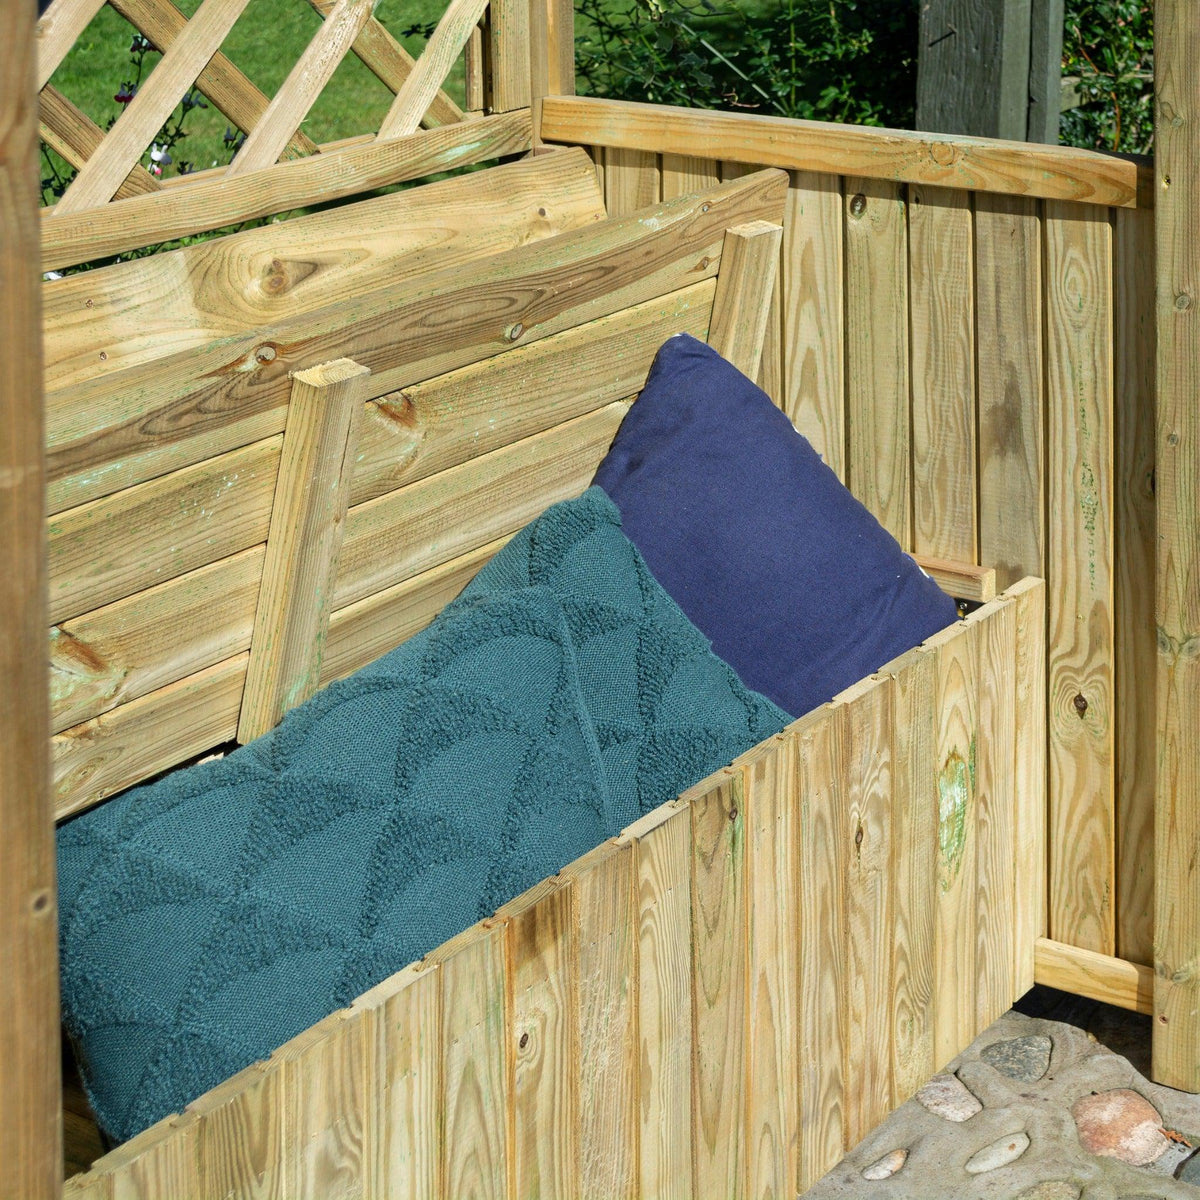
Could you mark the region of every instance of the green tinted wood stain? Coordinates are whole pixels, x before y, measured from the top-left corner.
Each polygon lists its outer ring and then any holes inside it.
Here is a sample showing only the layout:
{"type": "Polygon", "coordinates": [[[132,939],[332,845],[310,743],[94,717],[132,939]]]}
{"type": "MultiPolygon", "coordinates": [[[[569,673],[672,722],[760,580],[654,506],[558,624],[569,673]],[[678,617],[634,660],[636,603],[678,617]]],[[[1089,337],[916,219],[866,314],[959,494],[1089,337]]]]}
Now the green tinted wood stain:
{"type": "Polygon", "coordinates": [[[965,847],[968,806],[975,787],[975,743],[973,738],[968,758],[964,759],[958,748],[952,750],[946,759],[938,776],[939,814],[939,870],[941,889],[946,892],[953,886],[959,871],[965,847]]]}

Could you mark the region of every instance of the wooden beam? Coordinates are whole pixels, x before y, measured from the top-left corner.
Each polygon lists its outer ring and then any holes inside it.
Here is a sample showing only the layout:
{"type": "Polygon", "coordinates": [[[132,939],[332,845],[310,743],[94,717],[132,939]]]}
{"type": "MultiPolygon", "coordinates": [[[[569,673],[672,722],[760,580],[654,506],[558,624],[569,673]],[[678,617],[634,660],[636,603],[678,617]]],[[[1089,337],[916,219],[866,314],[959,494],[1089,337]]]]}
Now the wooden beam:
{"type": "Polygon", "coordinates": [[[1200,44],[1200,24],[1189,0],[1157,0],[1155,36],[1157,165],[1160,193],[1156,224],[1157,368],[1157,436],[1155,477],[1157,546],[1157,761],[1155,847],[1155,1005],[1153,1076],[1159,1083],[1200,1093],[1200,736],[1200,476],[1200,44]]]}
{"type": "Polygon", "coordinates": [[[1035,983],[1147,1015],[1153,1011],[1154,971],[1150,967],[1072,946],[1046,938],[1039,938],[1035,945],[1035,983]]]}
{"type": "Polygon", "coordinates": [[[925,0],[920,6],[916,127],[921,130],[1023,140],[1026,136],[1030,55],[1030,0],[925,0]]]}
{"type": "Polygon", "coordinates": [[[0,14],[0,184],[0,342],[6,349],[0,360],[0,640],[0,1153],[6,1194],[36,1200],[59,1196],[62,1170],[55,849],[50,793],[48,674],[45,647],[47,577],[42,517],[44,494],[40,276],[37,218],[38,143],[33,4],[4,4],[0,14]]]}
{"type": "Polygon", "coordinates": [[[992,568],[921,555],[913,555],[915,560],[925,573],[931,577],[944,592],[956,599],[979,603],[990,601],[996,596],[996,570],[992,568]]]}
{"type": "Polygon", "coordinates": [[[547,97],[542,104],[541,136],[548,141],[707,157],[719,146],[722,160],[899,182],[923,183],[986,192],[1071,200],[1083,203],[1132,208],[1152,205],[1152,169],[1147,161],[1074,148],[866,127],[579,97],[547,97]]]}
{"type": "Polygon", "coordinates": [[[729,229],[725,236],[711,322],[710,345],[752,381],[757,378],[767,327],[782,235],[782,226],[759,220],[729,229]]]}
{"type": "Polygon", "coordinates": [[[286,712],[311,696],[317,689],[350,490],[350,483],[364,407],[364,384],[370,371],[350,360],[342,359],[294,373],[285,431],[237,738],[245,743],[273,728],[286,712]]]}

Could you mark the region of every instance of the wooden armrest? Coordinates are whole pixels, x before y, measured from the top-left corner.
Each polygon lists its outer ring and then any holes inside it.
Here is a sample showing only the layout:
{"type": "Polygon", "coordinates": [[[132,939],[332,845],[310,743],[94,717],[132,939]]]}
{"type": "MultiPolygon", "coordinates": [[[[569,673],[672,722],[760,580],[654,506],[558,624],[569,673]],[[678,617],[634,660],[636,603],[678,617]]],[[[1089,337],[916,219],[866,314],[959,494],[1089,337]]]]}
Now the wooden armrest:
{"type": "Polygon", "coordinates": [[[917,555],[913,555],[915,562],[948,594],[956,599],[979,603],[984,603],[996,597],[996,581],[994,568],[917,555]]]}

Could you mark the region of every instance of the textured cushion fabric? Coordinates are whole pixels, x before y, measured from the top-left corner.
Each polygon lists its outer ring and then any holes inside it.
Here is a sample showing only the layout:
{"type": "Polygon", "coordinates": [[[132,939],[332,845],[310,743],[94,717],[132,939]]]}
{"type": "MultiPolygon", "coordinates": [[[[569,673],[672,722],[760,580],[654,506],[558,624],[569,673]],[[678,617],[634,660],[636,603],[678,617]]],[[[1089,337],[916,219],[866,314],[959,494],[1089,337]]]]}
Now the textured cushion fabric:
{"type": "Polygon", "coordinates": [[[703,342],[678,334],[660,348],[643,392],[626,417],[595,478],[620,508],[625,533],[638,547],[654,575],[747,686],[764,694],[793,716],[806,713],[956,619],[955,606],[852,495],[766,394],[703,342]]]}
{"type": "Polygon", "coordinates": [[[553,508],[514,538],[433,625],[381,659],[296,709],[271,733],[229,755],[126,793],[62,826],[58,840],[64,1013],[99,1120],[110,1135],[122,1140],[168,1114],[446,939],[783,726],[785,714],[743,686],[655,581],[621,529],[617,510],[598,488],[553,508]]]}

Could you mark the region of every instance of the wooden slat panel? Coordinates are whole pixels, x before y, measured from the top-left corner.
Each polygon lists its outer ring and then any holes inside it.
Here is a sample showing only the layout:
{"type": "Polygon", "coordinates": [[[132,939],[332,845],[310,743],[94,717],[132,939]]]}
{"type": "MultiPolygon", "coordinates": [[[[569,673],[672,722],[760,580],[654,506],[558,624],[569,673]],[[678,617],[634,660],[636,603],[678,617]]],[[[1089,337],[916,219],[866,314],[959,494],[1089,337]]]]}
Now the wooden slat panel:
{"type": "Polygon", "coordinates": [[[184,1195],[194,1190],[199,1174],[197,1120],[189,1114],[162,1122],[121,1145],[98,1162],[93,1169],[106,1176],[112,1200],[150,1200],[169,1195],[184,1195]]]}
{"type": "Polygon", "coordinates": [[[531,61],[529,4],[523,0],[492,0],[488,10],[489,28],[488,46],[490,55],[491,107],[493,112],[502,112],[529,107],[531,100],[530,65],[531,61]]]}
{"type": "Polygon", "coordinates": [[[760,221],[731,228],[726,232],[713,307],[709,342],[712,348],[750,379],[757,378],[772,305],[782,231],[780,226],[760,221]]]}
{"type": "Polygon", "coordinates": [[[691,936],[693,983],[693,1185],[696,1195],[735,1196],[741,1191],[745,1157],[743,1107],[745,1101],[746,931],[744,782],[740,774],[723,777],[720,785],[691,800],[692,836],[692,909],[691,936]]]}
{"type": "Polygon", "coordinates": [[[707,188],[720,181],[720,172],[717,162],[710,158],[700,158],[666,154],[661,157],[661,187],[662,199],[667,200],[707,188]]]}
{"type": "Polygon", "coordinates": [[[899,185],[848,177],[844,184],[845,221],[846,359],[846,412],[849,440],[846,481],[851,490],[907,550],[911,539],[911,496],[907,242],[903,188],[899,185]]]}
{"type": "Polygon", "coordinates": [[[372,370],[377,395],[494,355],[520,341],[528,343],[714,276],[726,227],[777,215],[784,198],[784,176],[769,172],[663,205],[649,222],[634,217],[598,223],[482,260],[469,281],[457,267],[409,282],[405,280],[254,333],[214,343],[209,349],[176,354],[73,389],[70,403],[97,406],[91,433],[50,456],[50,474],[55,478],[125,456],[155,452],[198,438],[190,453],[208,457],[241,438],[246,421],[286,403],[287,373],[339,355],[353,358],[372,370]],[[137,399],[136,408],[113,399],[120,392],[137,399]]]}
{"type": "Polygon", "coordinates": [[[488,0],[452,0],[441,17],[414,68],[402,85],[381,124],[378,136],[382,138],[402,137],[415,132],[441,86],[488,7],[488,0]]]}
{"type": "MultiPolygon", "coordinates": [[[[68,162],[77,169],[81,168],[98,149],[106,134],[82,111],[53,87],[46,86],[39,96],[39,129],[41,137],[68,162]]],[[[136,163],[117,189],[116,198],[121,199],[160,190],[161,185],[140,163],[136,163]]]]}
{"type": "Polygon", "coordinates": [[[272,729],[285,714],[317,691],[350,490],[350,482],[364,405],[363,397],[368,371],[350,360],[341,359],[295,374],[273,502],[238,732],[239,741],[248,742],[272,729]]]}
{"type": "MultiPolygon", "coordinates": [[[[270,100],[219,50],[208,62],[195,81],[195,86],[240,130],[248,132],[256,126],[267,109],[270,100]]],[[[185,29],[187,19],[171,0],[111,0],[112,7],[140,31],[160,50],[165,51],[185,29]]],[[[302,132],[296,131],[284,151],[290,158],[316,152],[317,146],[302,132]]]]}
{"type": "Polygon", "coordinates": [[[441,1073],[444,1055],[441,1043],[441,981],[437,966],[423,969],[409,967],[360,997],[353,1006],[374,1018],[366,1027],[374,1040],[367,1045],[367,1061],[364,1192],[369,1197],[393,1195],[441,1200],[441,1073]]]}
{"type": "Polygon", "coordinates": [[[1047,932],[1047,893],[1048,871],[1047,841],[1046,678],[1046,584],[1040,580],[1025,579],[1005,593],[1016,607],[1016,728],[1015,732],[1016,804],[1014,819],[1014,858],[1017,870],[1013,922],[1014,978],[1017,995],[1029,990],[1034,985],[1034,943],[1047,932]]]}
{"type": "Polygon", "coordinates": [[[183,95],[219,47],[245,7],[248,0],[205,0],[128,104],[99,149],[76,176],[54,208],[59,217],[108,203],[183,95]]]}
{"type": "Polygon", "coordinates": [[[843,200],[839,178],[795,171],[791,177],[785,214],[782,258],[783,378],[783,407],[794,424],[841,479],[845,479],[846,422],[845,417],[843,319],[843,200]]]}
{"type": "Polygon", "coordinates": [[[977,688],[978,626],[953,626],[925,643],[938,659],[937,749],[935,759],[939,819],[937,879],[938,887],[935,927],[934,1045],[936,1066],[940,1069],[972,1041],[976,1031],[976,789],[978,730],[978,692],[977,688]]]}
{"type": "Polygon", "coordinates": [[[1157,751],[1155,846],[1155,1008],[1153,1074],[1158,1082],[1189,1091],[1200,1091],[1200,832],[1200,611],[1200,415],[1196,401],[1200,338],[1196,290],[1200,269],[1197,205],[1200,200],[1200,154],[1197,125],[1200,114],[1200,31],[1192,4],[1163,0],[1156,7],[1156,153],[1162,203],[1156,225],[1157,387],[1156,423],[1157,643],[1157,751]]]}
{"type": "Polygon", "coordinates": [[[573,959],[572,893],[569,882],[551,888],[506,922],[508,984],[512,1007],[509,1053],[512,1057],[511,1109],[513,1122],[511,1171],[516,1195],[544,1197],[549,1200],[577,1195],[576,1130],[577,1126],[576,1095],[578,1060],[573,959]]]}
{"type": "Polygon", "coordinates": [[[903,1104],[935,1071],[933,992],[938,823],[935,762],[937,680],[936,657],[917,648],[881,670],[892,679],[894,783],[891,823],[893,850],[890,872],[893,890],[893,926],[891,999],[892,1025],[891,1104],[903,1104]]]}
{"type": "Polygon", "coordinates": [[[1109,955],[1115,946],[1113,631],[1113,386],[1111,230],[1106,213],[1048,202],[1044,224],[1049,418],[1049,691],[1050,723],[1051,937],[1109,955]]]}
{"type": "Polygon", "coordinates": [[[1042,364],[1041,233],[1036,200],[982,195],[976,197],[975,224],[977,372],[978,376],[979,514],[980,561],[995,567],[1001,589],[1028,575],[1045,575],[1046,539],[1044,437],[1045,383],[1042,364]]]}
{"type": "Polygon", "coordinates": [[[578,1080],[578,1156],[580,1196],[628,1200],[638,1197],[639,1081],[637,1018],[637,895],[633,844],[627,841],[622,844],[607,843],[563,872],[571,879],[574,936],[577,944],[578,1080]]]}
{"type": "Polygon", "coordinates": [[[604,188],[606,208],[609,216],[623,216],[656,203],[660,196],[660,186],[658,159],[654,153],[616,149],[604,152],[604,188]]]}
{"type": "Polygon", "coordinates": [[[58,820],[189,758],[197,756],[235,736],[248,655],[242,653],[53,737],[55,814],[58,820]]]}
{"type": "Polygon", "coordinates": [[[745,1195],[755,1197],[789,1198],[795,1194],[799,1110],[797,1048],[799,879],[799,806],[795,740],[786,738],[773,741],[768,752],[757,756],[745,769],[749,1005],[748,1010],[745,1195]]]}
{"type": "Polygon", "coordinates": [[[913,499],[912,549],[919,553],[968,562],[977,561],[975,359],[972,257],[971,250],[972,217],[968,193],[914,185],[909,190],[908,219],[910,270],[913,499]]]}
{"type": "MultiPolygon", "coordinates": [[[[283,1157],[285,1168],[285,1195],[301,1200],[360,1200],[364,1195],[363,1127],[366,1102],[366,1020],[361,1011],[330,1016],[308,1032],[314,1037],[301,1036],[294,1051],[286,1046],[277,1055],[282,1058],[284,1098],[283,1157]]],[[[159,1195],[176,1194],[167,1189],[159,1195]]]]}
{"type": "Polygon", "coordinates": [[[1015,859],[1017,649],[1017,615],[1014,603],[1001,601],[979,610],[967,620],[978,626],[978,704],[979,722],[976,800],[976,1005],[977,1029],[981,1030],[1005,1013],[1020,993],[1013,977],[1016,888],[1028,886],[1024,878],[1037,865],[1023,862],[1018,865],[1015,859]]]}
{"type": "Polygon", "coordinates": [[[1117,843],[1116,948],[1120,957],[1144,964],[1153,961],[1155,698],[1148,682],[1155,669],[1156,637],[1153,597],[1145,583],[1155,571],[1154,427],[1152,418],[1155,390],[1154,228],[1152,214],[1117,212],[1114,225],[1115,452],[1114,558],[1116,569],[1114,601],[1116,750],[1117,759],[1116,830],[1117,843]]]}
{"type": "Polygon", "coordinates": [[[690,812],[669,807],[657,811],[652,828],[632,828],[625,835],[634,845],[638,902],[638,999],[640,1116],[639,1165],[641,1196],[680,1200],[692,1195],[692,974],[690,952],[691,860],[690,812]]]}
{"type": "Polygon", "coordinates": [[[719,145],[722,159],[799,170],[976,190],[1074,200],[1096,205],[1132,207],[1153,205],[1152,171],[1145,160],[1122,158],[1066,147],[903,131],[579,97],[548,99],[542,111],[542,137],[551,141],[704,157],[719,145]]]}
{"type": "Polygon", "coordinates": [[[73,213],[58,206],[42,211],[42,264],[45,269],[63,267],[147,245],[309,205],[319,200],[326,202],[416,178],[438,171],[528,150],[532,140],[529,113],[520,111],[415,134],[408,138],[357,144],[228,180],[223,175],[131,200],[98,212],[73,213]]]}
{"type": "Polygon", "coordinates": [[[844,957],[844,884],[846,849],[840,825],[845,804],[845,706],[825,707],[795,726],[801,805],[799,835],[799,920],[798,1039],[800,1111],[797,1189],[803,1193],[842,1158],[844,1147],[846,1094],[849,1084],[845,1075],[846,1016],[843,1000],[846,972],[844,957]]]}
{"type": "Polygon", "coordinates": [[[843,1100],[845,1149],[850,1149],[885,1118],[891,1107],[891,1035],[893,919],[891,858],[893,851],[892,813],[895,764],[891,742],[893,719],[893,686],[887,677],[865,681],[834,701],[845,706],[846,791],[841,834],[845,858],[845,916],[844,943],[846,1027],[846,1079],[850,1083],[843,1100]]]}
{"type": "Polygon", "coordinates": [[[277,1061],[269,1065],[257,1062],[197,1099],[187,1110],[197,1117],[203,1195],[207,1198],[234,1195],[251,1200],[271,1200],[279,1195],[283,1184],[282,1132],[282,1065],[277,1061]]]}
{"type": "Polygon", "coordinates": [[[443,1127],[442,1194],[447,1197],[477,1197],[481,1200],[503,1200],[507,1193],[506,1115],[510,1099],[506,1082],[505,1051],[505,990],[503,929],[477,929],[451,945],[443,959],[438,952],[442,979],[443,1127]]]}

